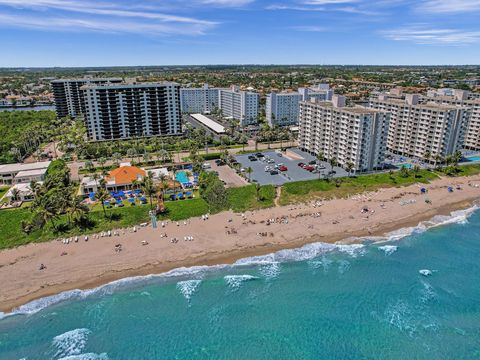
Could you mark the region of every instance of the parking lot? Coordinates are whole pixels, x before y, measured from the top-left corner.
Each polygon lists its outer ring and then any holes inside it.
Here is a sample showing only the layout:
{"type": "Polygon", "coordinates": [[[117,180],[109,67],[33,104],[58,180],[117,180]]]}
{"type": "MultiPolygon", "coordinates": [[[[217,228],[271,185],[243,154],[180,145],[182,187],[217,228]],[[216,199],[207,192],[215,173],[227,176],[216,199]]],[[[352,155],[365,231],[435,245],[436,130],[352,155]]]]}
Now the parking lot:
{"type": "MultiPolygon", "coordinates": [[[[281,153],[274,151],[265,151],[261,152],[265,157],[256,157],[257,161],[251,161],[248,157],[255,154],[237,155],[236,159],[241,165],[243,169],[252,168],[251,181],[264,185],[268,184],[281,185],[288,182],[297,181],[312,180],[322,178],[332,170],[330,164],[324,162],[320,162],[313,156],[298,149],[289,149],[287,153],[281,153]],[[325,167],[317,173],[310,172],[297,165],[300,163],[308,164],[314,161],[321,167],[325,167]],[[272,174],[265,169],[268,165],[273,170],[277,170],[279,174],[272,174]],[[282,172],[275,168],[275,164],[278,168],[281,165],[286,166],[287,170],[282,172]],[[268,161],[270,158],[270,164],[268,161]]],[[[339,167],[335,167],[332,171],[335,171],[334,177],[343,177],[348,175],[346,171],[339,167]]]]}

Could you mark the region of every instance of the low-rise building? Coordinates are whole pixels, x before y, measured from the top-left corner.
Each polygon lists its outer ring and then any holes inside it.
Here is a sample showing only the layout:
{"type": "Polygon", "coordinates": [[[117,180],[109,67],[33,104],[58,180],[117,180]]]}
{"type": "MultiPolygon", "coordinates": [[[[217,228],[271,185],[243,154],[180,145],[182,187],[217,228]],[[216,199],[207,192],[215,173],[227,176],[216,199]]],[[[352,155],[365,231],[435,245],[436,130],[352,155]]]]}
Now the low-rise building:
{"type": "Polygon", "coordinates": [[[0,165],[0,184],[7,185],[11,185],[17,183],[23,183],[31,181],[41,181],[44,177],[49,166],[51,162],[47,161],[45,162],[23,163],[0,165]],[[16,177],[20,175],[18,182],[16,177]]]}

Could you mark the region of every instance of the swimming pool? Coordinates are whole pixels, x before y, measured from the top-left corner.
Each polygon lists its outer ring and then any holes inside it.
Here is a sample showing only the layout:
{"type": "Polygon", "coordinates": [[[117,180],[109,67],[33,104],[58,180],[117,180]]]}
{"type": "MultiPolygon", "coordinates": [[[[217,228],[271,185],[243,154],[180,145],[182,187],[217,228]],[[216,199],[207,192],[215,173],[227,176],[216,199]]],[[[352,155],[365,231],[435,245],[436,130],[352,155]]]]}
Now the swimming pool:
{"type": "Polygon", "coordinates": [[[186,172],[184,171],[180,171],[178,172],[177,172],[175,177],[177,181],[183,184],[189,182],[189,179],[186,172]]]}
{"type": "Polygon", "coordinates": [[[409,163],[404,163],[406,164],[399,164],[399,168],[405,167],[407,169],[412,169],[414,165],[409,163]]]}
{"type": "Polygon", "coordinates": [[[470,161],[480,161],[480,156],[475,156],[471,157],[467,157],[467,160],[470,161]]]}

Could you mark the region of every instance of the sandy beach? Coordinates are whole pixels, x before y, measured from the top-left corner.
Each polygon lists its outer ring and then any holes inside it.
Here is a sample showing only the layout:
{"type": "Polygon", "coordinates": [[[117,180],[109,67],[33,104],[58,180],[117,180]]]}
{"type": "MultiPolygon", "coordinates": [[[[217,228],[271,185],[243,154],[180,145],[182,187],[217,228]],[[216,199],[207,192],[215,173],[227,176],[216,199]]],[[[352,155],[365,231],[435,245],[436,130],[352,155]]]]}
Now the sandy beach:
{"type": "Polygon", "coordinates": [[[380,236],[397,229],[416,225],[437,215],[448,215],[451,211],[468,208],[480,197],[480,176],[459,178],[443,178],[426,185],[421,184],[400,188],[389,188],[344,199],[317,201],[307,204],[279,207],[241,214],[226,212],[211,216],[206,220],[199,218],[178,222],[158,223],[158,228],[140,227],[118,230],[118,234],[110,237],[90,236],[87,242],[80,236],[79,241],[66,244],[60,241],[28,245],[0,252],[0,310],[6,312],[32,300],[68,290],[92,288],[125,277],[164,272],[178,267],[230,263],[244,257],[267,254],[281,249],[299,247],[305,244],[315,242],[359,241],[358,236],[380,236]],[[428,188],[428,194],[421,194],[420,187],[428,188]],[[456,190],[450,193],[447,189],[450,185],[456,190]],[[44,264],[47,268],[39,270],[40,264],[44,264]],[[117,251],[120,243],[122,251],[117,251]]]}

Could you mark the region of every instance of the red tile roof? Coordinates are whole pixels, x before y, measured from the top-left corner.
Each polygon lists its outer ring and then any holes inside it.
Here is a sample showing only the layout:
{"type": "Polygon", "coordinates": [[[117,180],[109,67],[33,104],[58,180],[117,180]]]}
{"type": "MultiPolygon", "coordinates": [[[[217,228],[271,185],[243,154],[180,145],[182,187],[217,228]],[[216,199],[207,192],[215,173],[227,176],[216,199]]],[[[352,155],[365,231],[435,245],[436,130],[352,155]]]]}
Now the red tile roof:
{"type": "Polygon", "coordinates": [[[125,166],[112,170],[106,178],[107,182],[114,181],[114,183],[118,185],[123,184],[130,184],[136,180],[138,181],[143,179],[146,175],[145,171],[137,167],[131,166],[125,166]]]}

